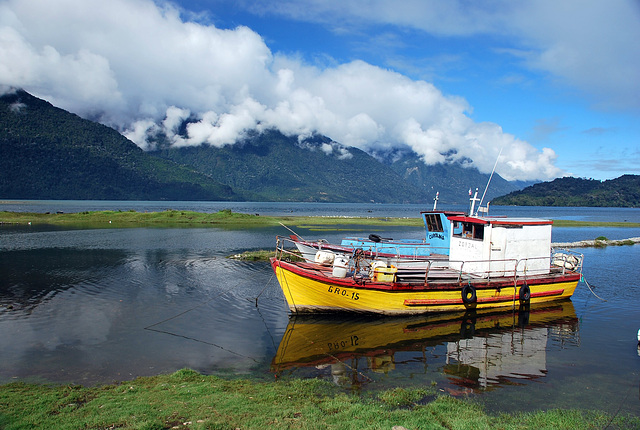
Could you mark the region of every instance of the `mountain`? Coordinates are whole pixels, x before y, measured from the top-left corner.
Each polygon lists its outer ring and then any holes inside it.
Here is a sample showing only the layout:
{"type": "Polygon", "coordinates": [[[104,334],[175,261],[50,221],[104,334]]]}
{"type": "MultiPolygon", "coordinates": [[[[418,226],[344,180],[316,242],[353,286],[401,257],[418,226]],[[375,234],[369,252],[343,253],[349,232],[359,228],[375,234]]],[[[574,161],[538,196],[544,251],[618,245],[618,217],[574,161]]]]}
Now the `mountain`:
{"type": "Polygon", "coordinates": [[[541,206],[571,206],[594,207],[640,207],[640,175],[624,175],[618,178],[601,182],[597,180],[568,177],[558,178],[553,181],[540,183],[495,199],[491,204],[502,205],[541,206]]]}
{"type": "Polygon", "coordinates": [[[259,134],[255,133],[241,142],[219,148],[201,145],[196,147],[166,148],[151,152],[155,156],[194,168],[237,190],[244,190],[246,196],[253,192],[254,200],[281,201],[348,202],[373,202],[394,203],[427,201],[428,197],[424,190],[407,183],[395,171],[359,149],[340,145],[323,136],[315,136],[301,142],[295,137],[288,137],[277,131],[272,130],[259,134]]]}
{"type": "MultiPolygon", "coordinates": [[[[221,148],[204,145],[193,147],[172,147],[164,136],[156,136],[156,151],[145,152],[115,130],[64,111],[21,90],[17,90],[0,96],[0,198],[41,199],[178,200],[227,200],[416,203],[431,203],[438,190],[441,203],[467,203],[467,189],[479,187],[482,194],[489,176],[459,163],[426,166],[415,153],[407,149],[373,156],[353,147],[346,147],[322,135],[300,140],[273,130],[260,133],[252,132],[243,140],[221,148]]],[[[513,190],[518,187],[494,174],[487,199],[513,190]]],[[[186,133],[186,122],[180,129],[186,133]]]]}
{"type": "MultiPolygon", "coordinates": [[[[459,161],[448,164],[439,164],[427,166],[414,151],[400,151],[394,155],[391,168],[403,177],[405,181],[419,188],[424,189],[432,196],[439,191],[441,203],[466,203],[468,199],[468,190],[479,189],[479,196],[482,196],[490,175],[481,173],[477,169],[463,166],[459,161]]],[[[520,189],[519,185],[507,181],[498,175],[494,173],[489,186],[484,200],[484,204],[498,196],[520,189]]]]}
{"type": "Polygon", "coordinates": [[[38,199],[97,199],[120,200],[227,200],[239,198],[229,186],[223,185],[192,169],[150,156],[115,130],[105,126],[79,117],[56,107],[21,90],[17,90],[0,96],[0,198],[38,199]]]}

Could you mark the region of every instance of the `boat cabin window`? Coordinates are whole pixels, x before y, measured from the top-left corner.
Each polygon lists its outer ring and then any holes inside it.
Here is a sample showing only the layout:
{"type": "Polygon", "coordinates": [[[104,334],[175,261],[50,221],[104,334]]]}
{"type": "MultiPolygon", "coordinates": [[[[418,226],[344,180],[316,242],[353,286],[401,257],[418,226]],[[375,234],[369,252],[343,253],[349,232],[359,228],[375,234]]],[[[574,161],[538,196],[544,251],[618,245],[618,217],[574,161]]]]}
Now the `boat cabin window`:
{"type": "Polygon", "coordinates": [[[474,239],[483,240],[484,236],[484,224],[477,224],[466,222],[456,222],[454,227],[454,231],[453,235],[459,237],[470,238],[474,239]]]}
{"type": "Polygon", "coordinates": [[[444,231],[440,215],[438,214],[425,214],[425,219],[428,231],[431,232],[442,232],[444,231]]]}

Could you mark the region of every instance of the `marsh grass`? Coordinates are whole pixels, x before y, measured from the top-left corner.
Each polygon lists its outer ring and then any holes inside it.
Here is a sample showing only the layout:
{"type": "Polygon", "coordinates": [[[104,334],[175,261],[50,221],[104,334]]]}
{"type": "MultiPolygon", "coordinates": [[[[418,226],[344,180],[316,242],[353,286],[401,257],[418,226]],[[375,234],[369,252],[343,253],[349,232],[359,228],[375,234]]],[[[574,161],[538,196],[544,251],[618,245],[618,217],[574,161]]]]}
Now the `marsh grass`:
{"type": "Polygon", "coordinates": [[[193,226],[213,225],[218,226],[236,226],[244,228],[254,226],[261,226],[277,224],[277,220],[270,217],[232,212],[231,210],[223,210],[213,213],[204,213],[191,211],[169,210],[158,212],[138,212],[132,211],[88,211],[76,213],[52,213],[0,212],[0,223],[19,224],[42,224],[86,226],[107,228],[112,227],[122,227],[151,225],[172,226],[188,225],[193,226]]]}
{"type": "MultiPolygon", "coordinates": [[[[228,258],[236,260],[249,261],[268,261],[272,257],[276,256],[275,250],[253,250],[251,251],[246,251],[242,253],[229,256],[228,258]]],[[[299,252],[293,251],[287,254],[286,259],[292,261],[304,261],[299,252]]]]}
{"type": "Polygon", "coordinates": [[[7,430],[22,429],[102,429],[115,428],[138,429],[257,429],[272,428],[297,429],[389,429],[397,425],[410,429],[537,429],[541,428],[568,429],[627,428],[639,428],[640,421],[637,417],[621,416],[612,417],[596,411],[560,410],[533,413],[489,415],[476,403],[456,399],[438,392],[435,386],[416,389],[396,388],[388,391],[358,395],[346,393],[328,382],[315,379],[299,379],[262,382],[206,376],[184,368],[174,374],[140,378],[119,384],[94,387],[41,385],[14,383],[0,386],[0,427],[7,430]]]}
{"type": "Polygon", "coordinates": [[[261,216],[257,214],[251,214],[239,213],[226,209],[213,213],[206,213],[169,209],[165,211],[154,212],[120,211],[87,211],[75,213],[48,213],[14,212],[4,211],[0,212],[0,224],[43,224],[98,228],[114,228],[148,226],[189,226],[198,227],[209,226],[229,228],[235,228],[262,227],[282,224],[319,230],[332,226],[331,230],[339,229],[343,226],[422,226],[422,220],[417,218],[387,218],[343,217],[315,217],[309,216],[283,217],[261,216]]]}
{"type": "MultiPolygon", "coordinates": [[[[373,226],[383,229],[387,226],[421,227],[423,223],[422,218],[388,217],[343,217],[321,216],[295,216],[275,217],[233,212],[227,209],[212,213],[167,209],[169,210],[156,212],[118,211],[87,211],[76,213],[41,213],[0,211],[0,224],[47,224],[97,228],[153,226],[191,226],[196,227],[209,226],[231,228],[261,227],[282,224],[318,231],[348,229],[356,232],[358,226],[366,227],[373,226]]],[[[640,227],[640,223],[620,222],[593,222],[562,220],[554,220],[555,227],[640,227]]]]}

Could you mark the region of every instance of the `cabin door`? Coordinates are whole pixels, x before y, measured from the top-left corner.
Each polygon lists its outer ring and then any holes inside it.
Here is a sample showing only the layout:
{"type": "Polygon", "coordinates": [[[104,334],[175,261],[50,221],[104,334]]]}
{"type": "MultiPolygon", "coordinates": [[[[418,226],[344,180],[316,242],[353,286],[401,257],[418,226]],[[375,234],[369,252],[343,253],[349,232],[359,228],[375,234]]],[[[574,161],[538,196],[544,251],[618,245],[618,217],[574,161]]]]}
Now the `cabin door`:
{"type": "Polygon", "coordinates": [[[505,272],[505,268],[508,271],[513,263],[505,261],[507,241],[505,228],[492,228],[491,230],[489,259],[490,259],[490,277],[504,276],[505,272]]]}

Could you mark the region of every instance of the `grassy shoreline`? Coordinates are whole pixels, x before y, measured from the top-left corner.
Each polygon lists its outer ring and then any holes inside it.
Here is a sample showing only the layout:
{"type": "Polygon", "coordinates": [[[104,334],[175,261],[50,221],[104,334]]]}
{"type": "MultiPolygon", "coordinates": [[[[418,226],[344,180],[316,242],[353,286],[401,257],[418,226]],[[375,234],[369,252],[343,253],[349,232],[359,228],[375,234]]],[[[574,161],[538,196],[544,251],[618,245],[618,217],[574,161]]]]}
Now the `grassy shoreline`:
{"type": "Polygon", "coordinates": [[[546,428],[563,429],[640,428],[640,418],[627,415],[610,415],[601,411],[570,409],[490,415],[472,400],[460,400],[440,392],[433,386],[417,389],[398,388],[376,393],[348,394],[329,382],[316,379],[298,379],[270,382],[259,382],[202,375],[189,369],[183,369],[172,374],[138,378],[113,385],[90,387],[59,385],[12,383],[0,386],[0,428],[7,430],[29,428],[90,429],[124,428],[133,429],[259,429],[269,427],[295,429],[392,429],[395,425],[409,429],[535,429],[546,428]]]}
{"type": "MultiPolygon", "coordinates": [[[[303,228],[311,228],[325,226],[349,225],[388,226],[398,226],[419,227],[424,224],[421,218],[378,217],[287,216],[277,217],[233,212],[229,210],[223,210],[213,213],[204,213],[192,211],[170,210],[155,212],[139,212],[131,211],[89,211],[74,213],[46,213],[12,212],[4,211],[0,212],[0,224],[37,225],[59,225],[98,228],[153,226],[163,226],[170,227],[179,226],[200,227],[207,226],[231,228],[240,228],[274,226],[281,224],[303,228]]],[[[640,223],[626,222],[599,222],[564,220],[554,220],[554,227],[629,227],[636,228],[640,227],[640,223]]]]}

